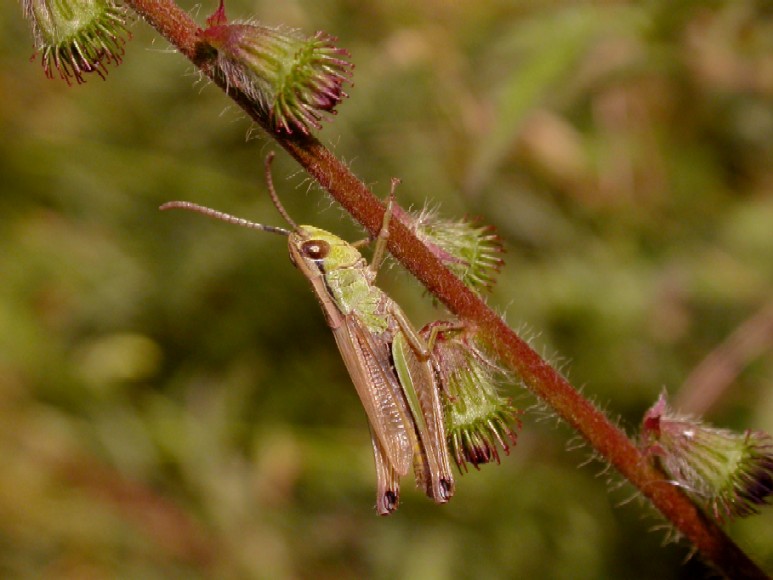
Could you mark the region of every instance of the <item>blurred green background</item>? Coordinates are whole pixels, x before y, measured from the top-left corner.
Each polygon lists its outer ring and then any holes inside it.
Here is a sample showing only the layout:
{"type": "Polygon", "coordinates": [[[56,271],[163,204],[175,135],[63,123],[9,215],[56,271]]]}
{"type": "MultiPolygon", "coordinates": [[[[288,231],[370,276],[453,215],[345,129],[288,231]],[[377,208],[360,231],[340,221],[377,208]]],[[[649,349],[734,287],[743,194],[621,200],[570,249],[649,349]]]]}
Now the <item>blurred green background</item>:
{"type": "MultiPolygon", "coordinates": [[[[140,21],[122,66],[77,88],[44,78],[17,2],[2,2],[0,14],[0,575],[6,577],[99,578],[701,578],[709,574],[684,545],[667,544],[657,516],[598,462],[579,467],[590,454],[527,393],[513,386],[510,393],[526,411],[518,447],[502,463],[459,478],[457,495],[447,506],[435,507],[406,480],[402,506],[390,519],[375,516],[374,474],[365,418],[315,299],[288,260],[284,241],[184,213],[158,213],[157,206],[168,199],[188,199],[266,223],[281,224],[265,193],[261,160],[274,144],[253,132],[240,112],[140,21]]],[[[760,316],[773,297],[773,9],[765,0],[609,2],[293,1],[229,0],[229,15],[336,34],[356,62],[355,86],[319,137],[379,193],[387,194],[390,176],[402,177],[399,200],[404,207],[438,203],[444,216],[476,215],[496,226],[508,245],[507,264],[489,302],[630,433],[664,386],[684,410],[698,411],[719,426],[773,430],[773,361],[769,332],[738,363],[718,394],[687,377],[711,351],[760,316]]],[[[274,171],[282,199],[294,217],[355,239],[362,234],[283,153],[274,171]]],[[[730,534],[769,572],[773,572],[773,517],[768,513],[730,526],[730,534]]],[[[442,315],[406,273],[395,267],[379,280],[419,325],[442,315]]],[[[216,6],[213,0],[200,7],[199,22],[216,6]]]]}

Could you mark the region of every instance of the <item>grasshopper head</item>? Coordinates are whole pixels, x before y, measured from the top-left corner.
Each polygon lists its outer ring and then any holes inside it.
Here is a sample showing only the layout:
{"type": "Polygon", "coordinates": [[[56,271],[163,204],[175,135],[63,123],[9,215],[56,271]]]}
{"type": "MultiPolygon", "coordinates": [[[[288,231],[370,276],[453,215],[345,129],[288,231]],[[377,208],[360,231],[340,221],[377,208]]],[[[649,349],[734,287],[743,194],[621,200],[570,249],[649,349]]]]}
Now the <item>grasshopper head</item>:
{"type": "Polygon", "coordinates": [[[353,266],[364,259],[356,248],[330,232],[311,226],[300,226],[290,234],[288,243],[290,258],[294,265],[300,269],[307,277],[334,270],[353,266]]]}

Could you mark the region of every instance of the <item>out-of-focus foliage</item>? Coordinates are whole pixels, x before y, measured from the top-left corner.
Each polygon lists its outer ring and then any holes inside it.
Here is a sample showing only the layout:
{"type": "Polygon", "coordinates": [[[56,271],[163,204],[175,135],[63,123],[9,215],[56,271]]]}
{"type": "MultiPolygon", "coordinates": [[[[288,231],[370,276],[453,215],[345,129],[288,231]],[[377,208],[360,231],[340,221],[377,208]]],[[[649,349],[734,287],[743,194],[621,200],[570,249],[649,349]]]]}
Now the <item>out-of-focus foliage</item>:
{"type": "MultiPolygon", "coordinates": [[[[683,565],[684,547],[666,546],[639,502],[614,507],[633,493],[627,487],[610,492],[598,464],[577,469],[587,450],[564,450],[571,434],[538,411],[527,413],[517,448],[503,464],[461,477],[454,501],[438,508],[409,488],[399,512],[386,520],[375,516],[372,461],[365,419],[314,298],[288,261],[282,240],[182,213],[158,213],[164,200],[189,199],[266,223],[281,223],[266,196],[260,161],[272,145],[262,137],[245,141],[248,124],[217,89],[199,84],[189,65],[140,21],[122,67],[74,89],[44,78],[42,68],[29,61],[31,41],[15,1],[0,4],[0,466],[0,575],[7,577],[624,578],[700,577],[706,572],[696,560],[683,565]]],[[[773,11],[765,0],[611,2],[341,2],[229,0],[229,15],[336,34],[357,65],[351,97],[319,135],[366,181],[385,194],[392,175],[403,178],[398,200],[406,206],[438,201],[449,218],[472,213],[497,226],[508,244],[507,264],[489,301],[630,431],[665,384],[677,404],[681,384],[698,363],[773,296],[773,11]]],[[[769,342],[708,408],[715,425],[773,430],[773,358],[769,342]]],[[[361,234],[284,158],[274,168],[284,201],[294,218],[356,238],[361,234]]],[[[768,571],[773,572],[770,513],[732,525],[731,533],[768,571]]],[[[419,289],[395,268],[379,278],[420,325],[439,315],[419,289]]],[[[514,388],[510,394],[527,407],[535,401],[514,388]]],[[[216,6],[205,1],[199,21],[216,6]]]]}

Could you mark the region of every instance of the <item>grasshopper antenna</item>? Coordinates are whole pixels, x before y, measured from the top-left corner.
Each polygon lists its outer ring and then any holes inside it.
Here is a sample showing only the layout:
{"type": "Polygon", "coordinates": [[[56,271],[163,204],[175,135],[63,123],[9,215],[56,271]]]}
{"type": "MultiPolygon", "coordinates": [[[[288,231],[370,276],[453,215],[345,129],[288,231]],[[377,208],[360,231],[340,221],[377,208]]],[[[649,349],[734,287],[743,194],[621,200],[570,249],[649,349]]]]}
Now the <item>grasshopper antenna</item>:
{"type": "Polygon", "coordinates": [[[159,209],[163,211],[170,209],[183,209],[195,212],[236,225],[248,228],[285,236],[289,236],[291,232],[284,228],[273,226],[265,225],[241,218],[194,203],[185,201],[172,201],[162,204],[159,209]]]}
{"type": "Polygon", "coordinates": [[[299,227],[297,225],[290,217],[281,203],[276,192],[273,181],[271,167],[275,154],[272,150],[266,157],[264,164],[265,166],[266,178],[269,194],[275,206],[281,215],[294,231],[299,231],[299,227]]]}

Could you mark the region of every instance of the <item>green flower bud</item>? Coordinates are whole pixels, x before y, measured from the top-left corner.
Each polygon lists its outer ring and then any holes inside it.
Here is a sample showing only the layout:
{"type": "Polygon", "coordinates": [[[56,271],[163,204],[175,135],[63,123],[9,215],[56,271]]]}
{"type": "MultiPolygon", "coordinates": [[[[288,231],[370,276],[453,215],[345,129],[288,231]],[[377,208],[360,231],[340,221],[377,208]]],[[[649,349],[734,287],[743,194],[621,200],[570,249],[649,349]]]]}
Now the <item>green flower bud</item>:
{"type": "Polygon", "coordinates": [[[498,446],[509,456],[510,445],[517,444],[517,430],[520,426],[518,414],[510,399],[499,395],[499,386],[510,379],[507,373],[490,358],[479,342],[476,331],[469,327],[448,329],[448,323],[440,321],[429,324],[421,330],[421,334],[427,341],[435,334],[433,353],[443,401],[448,447],[460,470],[467,471],[467,463],[471,463],[477,470],[479,465],[495,461],[500,462],[498,446]]]}
{"type": "Polygon", "coordinates": [[[41,55],[41,60],[46,76],[53,79],[55,70],[69,85],[74,78],[78,84],[85,82],[84,73],[95,72],[104,79],[108,72],[106,66],[110,63],[121,64],[124,51],[125,38],[132,37],[126,27],[127,15],[126,8],[111,0],[21,0],[25,16],[30,21],[36,48],[41,55]]]}
{"type": "Polygon", "coordinates": [[[767,503],[773,491],[773,439],[766,433],[759,431],[749,431],[738,433],[725,429],[714,428],[691,417],[679,415],[668,407],[665,395],[661,394],[657,402],[645,413],[641,435],[641,443],[645,453],[657,460],[666,473],[696,501],[720,521],[736,517],[744,517],[758,512],[758,507],[767,503]]]}
{"type": "Polygon", "coordinates": [[[408,214],[406,220],[407,224],[418,238],[423,241],[444,264],[471,289],[478,293],[484,289],[490,289],[494,284],[497,276],[504,262],[500,256],[504,251],[501,239],[494,231],[492,226],[482,226],[474,220],[465,219],[457,220],[449,220],[440,218],[435,210],[426,209],[418,214],[408,214]]]}
{"type": "Polygon", "coordinates": [[[294,30],[267,27],[251,22],[238,22],[228,25],[222,1],[220,7],[207,21],[208,27],[198,33],[204,46],[214,50],[216,65],[228,88],[239,90],[252,100],[267,117],[268,124],[277,132],[308,134],[311,129],[320,129],[322,120],[326,114],[334,114],[335,105],[348,95],[342,89],[343,83],[350,80],[353,65],[344,59],[349,56],[347,51],[335,46],[335,38],[320,31],[310,39],[294,30]]]}

